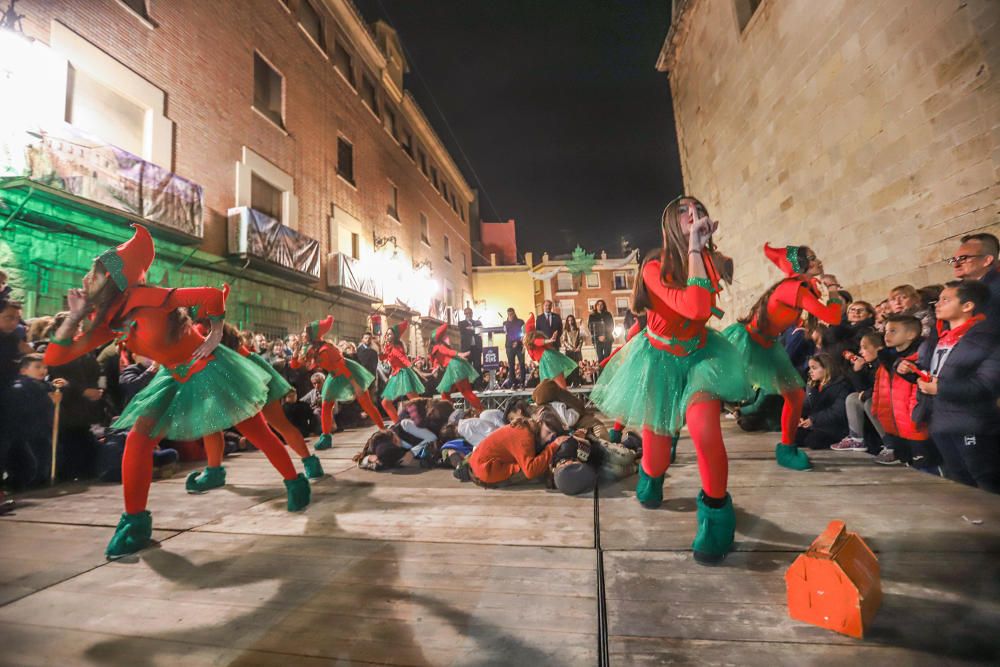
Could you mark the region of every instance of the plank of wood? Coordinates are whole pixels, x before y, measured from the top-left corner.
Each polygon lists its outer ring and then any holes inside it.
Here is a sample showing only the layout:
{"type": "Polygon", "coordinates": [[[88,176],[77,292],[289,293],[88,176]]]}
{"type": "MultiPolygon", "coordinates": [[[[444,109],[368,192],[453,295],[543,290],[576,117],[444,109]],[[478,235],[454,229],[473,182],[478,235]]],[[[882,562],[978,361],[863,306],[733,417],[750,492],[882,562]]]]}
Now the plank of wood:
{"type": "MultiPolygon", "coordinates": [[[[787,614],[784,572],[794,558],[793,554],[755,553],[732,553],[720,568],[701,567],[687,554],[656,552],[605,552],[609,632],[613,637],[660,638],[693,641],[770,642],[828,646],[831,656],[843,647],[853,650],[860,641],[793,620],[787,614]]],[[[912,554],[904,553],[884,554],[880,559],[884,602],[864,640],[864,645],[899,648],[925,655],[980,660],[1000,655],[1000,636],[990,629],[1000,627],[1000,563],[993,554],[912,554]]]]}

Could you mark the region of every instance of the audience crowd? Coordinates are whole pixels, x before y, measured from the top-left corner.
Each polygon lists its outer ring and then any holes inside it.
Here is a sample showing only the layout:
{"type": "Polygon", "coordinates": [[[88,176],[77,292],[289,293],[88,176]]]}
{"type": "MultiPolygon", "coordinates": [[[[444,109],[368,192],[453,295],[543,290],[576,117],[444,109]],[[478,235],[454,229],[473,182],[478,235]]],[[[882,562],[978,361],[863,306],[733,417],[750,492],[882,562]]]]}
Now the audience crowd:
{"type": "MultiPolygon", "coordinates": [[[[797,443],[808,448],[868,452],[879,465],[906,465],[996,493],[1000,492],[1000,284],[997,239],[988,233],[965,237],[950,259],[956,280],[943,285],[894,287],[880,302],[854,301],[832,276],[821,277],[830,292],[838,291],[847,303],[841,324],[828,326],[807,320],[783,333],[782,341],[808,387],[797,443]]],[[[551,486],[571,495],[592,489],[600,478],[616,479],[635,473],[642,439],[630,432],[613,444],[603,423],[576,394],[548,380],[539,382],[537,365],[523,352],[524,323],[511,308],[504,323],[507,357],[495,368],[483,368],[480,324],[468,309],[459,327],[461,349],[483,373],[476,390],[531,389],[531,400],[511,401],[507,410],[466,411],[434,396],[440,369],[432,369],[426,356],[413,354],[414,367],[426,378],[426,396],[402,403],[399,422],[373,434],[355,460],[371,471],[406,465],[450,467],[458,479],[489,487],[543,477],[551,486]]],[[[50,482],[53,468],[57,479],[118,481],[125,434],[108,426],[161,369],[149,359],[121,352],[114,344],[60,367],[46,367],[41,353],[65,317],[64,312],[23,321],[21,305],[11,299],[6,275],[0,272],[0,459],[4,488],[17,491],[50,482]]],[[[582,328],[571,314],[563,321],[547,300],[535,326],[580,367],[567,379],[570,385],[594,384],[616,338],[613,318],[600,301],[582,328]],[[582,349],[589,339],[599,360],[583,360],[582,349]]],[[[319,434],[324,373],[292,368],[304,342],[299,334],[278,338],[244,330],[241,342],[264,357],[293,387],[284,405],[287,418],[307,436],[319,434]]],[[[358,341],[338,341],[341,351],[377,376],[371,390],[376,405],[391,370],[380,357],[380,340],[365,332],[358,341]]],[[[730,407],[744,430],[780,430],[781,396],[759,395],[751,405],[730,407]]],[[[163,443],[153,457],[161,475],[170,474],[179,458],[197,457],[197,443],[163,443]]],[[[337,404],[337,429],[364,424],[367,418],[354,402],[337,404]]],[[[227,451],[248,447],[236,433],[227,435],[227,451]]]]}

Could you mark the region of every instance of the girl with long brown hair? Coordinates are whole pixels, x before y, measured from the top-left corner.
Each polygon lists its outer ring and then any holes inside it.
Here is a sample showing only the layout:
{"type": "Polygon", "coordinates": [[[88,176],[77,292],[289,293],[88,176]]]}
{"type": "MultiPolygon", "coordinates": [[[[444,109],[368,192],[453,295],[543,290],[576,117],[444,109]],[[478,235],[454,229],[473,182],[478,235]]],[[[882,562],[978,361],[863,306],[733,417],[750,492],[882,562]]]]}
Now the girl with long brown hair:
{"type": "Polygon", "coordinates": [[[633,294],[633,309],[636,313],[647,312],[647,329],[635,336],[608,361],[591,396],[604,413],[618,418],[623,424],[641,430],[644,449],[636,492],[642,506],[656,508],[662,503],[664,475],[670,461],[671,438],[686,422],[697,453],[702,490],[697,499],[698,530],[692,546],[697,562],[717,563],[730,551],[735,531],[735,511],[727,490],[728,462],[720,425],[721,401],[740,402],[753,395],[736,349],[717,332],[705,326],[712,315],[722,315],[714,304],[722,279],[731,280],[733,263],[716,250],[710,238],[719,225],[710,219],[704,205],[692,197],[682,196],[667,205],[661,220],[662,246],[643,261],[633,294]]]}
{"type": "Polygon", "coordinates": [[[392,422],[398,423],[399,416],[395,406],[395,401],[402,397],[414,399],[424,393],[425,387],[418,374],[413,368],[402,341],[402,336],[410,324],[405,320],[391,327],[386,332],[380,358],[389,363],[392,370],[390,377],[382,393],[382,405],[392,422]]]}
{"type": "Polygon", "coordinates": [[[262,451],[286,481],[289,511],[304,509],[310,501],[309,481],[296,471],[281,441],[271,432],[261,412],[267,401],[269,375],[220,343],[223,333],[222,321],[228,289],[201,287],[169,289],[144,285],[155,252],[152,238],[144,227],[136,225],[133,238],[99,256],[83,279],[83,289],[72,289],[68,296],[69,314],[50,342],[44,357],[48,365],[61,365],[114,340],[133,353],[149,357],[162,366],[148,386],[135,396],[115,423],[116,428],[129,429],[122,462],[122,474],[125,510],[105,553],[112,559],[143,549],[151,540],[152,516],[146,508],[152,476],[152,453],[160,439],[193,440],[234,426],[262,451]],[[194,330],[184,308],[213,321],[207,338],[194,330]],[[88,329],[77,337],[79,324],[90,315],[88,329]]]}

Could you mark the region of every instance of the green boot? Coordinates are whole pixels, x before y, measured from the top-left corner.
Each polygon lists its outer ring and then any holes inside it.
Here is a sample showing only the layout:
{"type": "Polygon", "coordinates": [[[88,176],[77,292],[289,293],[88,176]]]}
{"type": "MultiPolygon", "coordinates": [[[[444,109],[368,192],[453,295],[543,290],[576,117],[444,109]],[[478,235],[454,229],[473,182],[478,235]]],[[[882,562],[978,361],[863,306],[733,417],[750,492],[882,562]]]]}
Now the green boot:
{"type": "Polygon", "coordinates": [[[639,478],[636,488],[636,495],[637,499],[643,507],[650,509],[656,509],[662,504],[663,494],[664,474],[654,478],[647,475],[640,463],[639,470],[639,478]]]}
{"type": "Polygon", "coordinates": [[[697,497],[697,512],[698,530],[692,545],[694,559],[701,564],[719,564],[731,549],[734,540],[735,528],[735,514],[730,494],[726,494],[725,506],[718,508],[710,508],[704,501],[705,494],[702,490],[697,497]]]}
{"type": "Polygon", "coordinates": [[[137,552],[147,546],[151,539],[152,531],[152,521],[150,511],[144,511],[134,514],[123,513],[115,532],[106,549],[106,558],[114,559],[137,552]]]}
{"type": "Polygon", "coordinates": [[[306,477],[310,479],[317,479],[322,478],[325,474],[320,461],[316,455],[312,455],[302,459],[303,464],[306,477]]]}
{"type": "Polygon", "coordinates": [[[224,466],[207,467],[200,473],[196,471],[189,474],[185,483],[185,488],[189,494],[200,494],[225,485],[226,475],[224,466]]]}
{"type": "Polygon", "coordinates": [[[780,443],[776,445],[775,453],[777,462],[780,466],[797,471],[803,471],[812,469],[812,465],[807,455],[803,452],[795,445],[785,445],[780,443]]]}
{"type": "Polygon", "coordinates": [[[287,507],[288,511],[298,511],[303,509],[309,505],[311,496],[311,488],[309,483],[305,476],[300,473],[294,480],[284,480],[288,495],[287,502],[287,507]]]}
{"type": "Polygon", "coordinates": [[[324,433],[319,438],[314,447],[315,450],[323,450],[328,449],[332,447],[332,435],[324,433]]]}

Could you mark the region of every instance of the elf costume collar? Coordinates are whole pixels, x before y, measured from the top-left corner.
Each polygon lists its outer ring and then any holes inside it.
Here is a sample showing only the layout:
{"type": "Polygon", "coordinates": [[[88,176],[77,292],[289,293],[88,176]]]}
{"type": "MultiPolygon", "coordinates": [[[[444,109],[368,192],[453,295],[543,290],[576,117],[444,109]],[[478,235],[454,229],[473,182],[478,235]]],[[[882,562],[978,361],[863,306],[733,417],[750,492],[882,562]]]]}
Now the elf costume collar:
{"type": "Polygon", "coordinates": [[[772,247],[768,243],[764,243],[764,252],[768,259],[778,267],[786,276],[791,277],[802,275],[807,267],[802,267],[799,258],[799,253],[801,246],[772,247]]]}
{"type": "Polygon", "coordinates": [[[945,347],[952,347],[957,344],[960,340],[970,328],[986,319],[985,314],[979,314],[972,317],[960,326],[949,329],[944,328],[945,321],[937,321],[938,340],[938,344],[945,347]]]}
{"type": "Polygon", "coordinates": [[[137,224],[133,224],[135,231],[131,239],[114,248],[107,250],[96,258],[107,270],[110,276],[120,290],[124,292],[128,288],[145,283],[146,274],[151,265],[155,255],[155,250],[152,238],[146,228],[137,224]]]}

